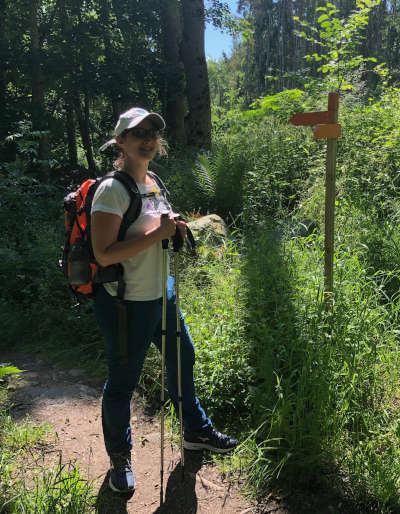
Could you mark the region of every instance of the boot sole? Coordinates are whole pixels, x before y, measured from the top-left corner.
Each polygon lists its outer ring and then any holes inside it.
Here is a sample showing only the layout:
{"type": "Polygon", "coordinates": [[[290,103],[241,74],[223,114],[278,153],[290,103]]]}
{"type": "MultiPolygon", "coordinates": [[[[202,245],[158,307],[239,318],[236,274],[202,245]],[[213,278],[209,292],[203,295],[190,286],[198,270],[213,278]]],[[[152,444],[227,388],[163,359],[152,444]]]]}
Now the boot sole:
{"type": "Polygon", "coordinates": [[[216,453],[226,453],[231,451],[235,448],[234,447],[222,449],[223,448],[218,448],[208,444],[204,443],[197,443],[184,440],[184,448],[188,450],[209,450],[216,453]]]}

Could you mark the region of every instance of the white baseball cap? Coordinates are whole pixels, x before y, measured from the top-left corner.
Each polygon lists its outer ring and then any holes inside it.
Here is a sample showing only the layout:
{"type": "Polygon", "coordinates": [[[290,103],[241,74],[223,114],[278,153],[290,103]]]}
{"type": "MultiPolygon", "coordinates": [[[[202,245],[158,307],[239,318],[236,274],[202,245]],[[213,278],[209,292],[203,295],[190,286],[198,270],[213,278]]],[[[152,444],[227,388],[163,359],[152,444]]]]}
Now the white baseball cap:
{"type": "MultiPolygon", "coordinates": [[[[114,131],[116,137],[126,130],[130,129],[136,126],[141,123],[144,119],[148,119],[152,121],[156,128],[160,129],[164,129],[166,125],[164,120],[159,114],[147,111],[146,109],[139,107],[134,107],[125,112],[120,115],[114,131]]],[[[111,145],[116,143],[116,139],[114,138],[105,143],[100,147],[100,151],[104,150],[111,145]]]]}

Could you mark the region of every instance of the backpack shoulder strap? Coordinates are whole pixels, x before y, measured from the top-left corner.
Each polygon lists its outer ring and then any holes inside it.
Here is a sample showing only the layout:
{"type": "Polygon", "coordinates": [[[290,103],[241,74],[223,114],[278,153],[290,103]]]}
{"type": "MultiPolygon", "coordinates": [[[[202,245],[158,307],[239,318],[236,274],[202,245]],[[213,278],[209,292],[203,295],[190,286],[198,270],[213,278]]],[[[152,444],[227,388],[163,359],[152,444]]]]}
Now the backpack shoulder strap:
{"type": "Polygon", "coordinates": [[[127,230],[130,225],[137,219],[140,214],[142,206],[142,202],[140,193],[136,183],[132,177],[128,174],[123,172],[117,171],[113,171],[106,176],[111,177],[116,179],[124,185],[128,192],[130,197],[130,204],[128,208],[123,217],[118,235],[118,240],[120,241],[124,239],[127,230]]]}
{"type": "Polygon", "coordinates": [[[169,192],[161,178],[155,173],[150,171],[148,171],[148,175],[155,180],[157,184],[161,189],[166,196],[170,195],[169,194],[169,192]]]}

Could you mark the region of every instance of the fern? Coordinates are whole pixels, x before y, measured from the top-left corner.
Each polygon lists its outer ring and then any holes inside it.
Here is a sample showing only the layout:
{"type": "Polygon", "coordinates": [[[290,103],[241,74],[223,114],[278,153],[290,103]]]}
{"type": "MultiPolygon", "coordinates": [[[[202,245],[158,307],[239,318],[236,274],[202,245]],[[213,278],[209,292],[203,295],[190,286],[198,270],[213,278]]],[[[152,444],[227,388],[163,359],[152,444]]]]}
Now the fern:
{"type": "Polygon", "coordinates": [[[204,199],[206,205],[209,208],[213,207],[215,202],[216,188],[217,177],[215,168],[210,157],[203,154],[199,154],[193,170],[194,177],[200,194],[204,199]]]}

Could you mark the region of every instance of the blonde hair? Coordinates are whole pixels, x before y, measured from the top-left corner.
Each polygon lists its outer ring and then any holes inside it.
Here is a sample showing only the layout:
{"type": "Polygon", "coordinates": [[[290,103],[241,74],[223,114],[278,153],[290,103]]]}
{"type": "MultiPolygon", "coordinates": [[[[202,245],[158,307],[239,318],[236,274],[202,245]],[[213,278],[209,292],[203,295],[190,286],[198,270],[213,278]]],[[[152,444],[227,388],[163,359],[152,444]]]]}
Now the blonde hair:
{"type": "MultiPolygon", "coordinates": [[[[157,154],[160,156],[166,156],[168,152],[168,145],[167,141],[160,136],[158,136],[156,141],[157,147],[157,154]]],[[[123,152],[120,152],[119,156],[117,158],[113,163],[114,170],[121,171],[125,169],[125,156],[123,152]]],[[[122,137],[124,137],[124,134],[122,134],[122,137]]]]}

